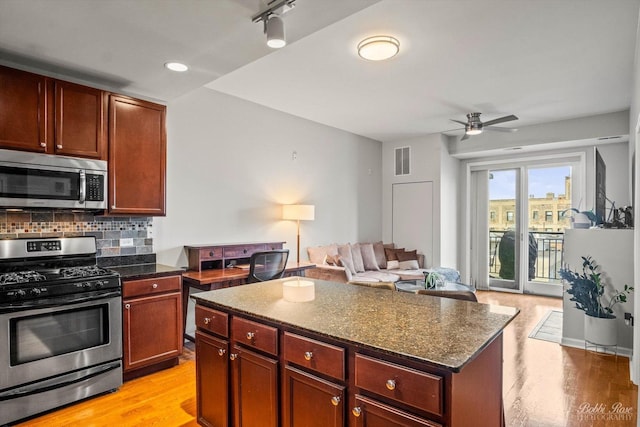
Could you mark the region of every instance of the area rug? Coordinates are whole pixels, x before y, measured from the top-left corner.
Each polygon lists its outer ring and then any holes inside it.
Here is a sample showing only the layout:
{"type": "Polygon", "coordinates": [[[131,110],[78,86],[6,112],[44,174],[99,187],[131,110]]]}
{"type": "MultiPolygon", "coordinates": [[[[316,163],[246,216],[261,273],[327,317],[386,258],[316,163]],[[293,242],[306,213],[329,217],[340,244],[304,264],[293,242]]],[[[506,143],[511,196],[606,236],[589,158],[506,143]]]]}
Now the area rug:
{"type": "Polygon", "coordinates": [[[563,315],[562,311],[556,310],[549,310],[538,323],[529,335],[529,338],[531,338],[548,341],[560,344],[562,335],[562,323],[563,315]]]}

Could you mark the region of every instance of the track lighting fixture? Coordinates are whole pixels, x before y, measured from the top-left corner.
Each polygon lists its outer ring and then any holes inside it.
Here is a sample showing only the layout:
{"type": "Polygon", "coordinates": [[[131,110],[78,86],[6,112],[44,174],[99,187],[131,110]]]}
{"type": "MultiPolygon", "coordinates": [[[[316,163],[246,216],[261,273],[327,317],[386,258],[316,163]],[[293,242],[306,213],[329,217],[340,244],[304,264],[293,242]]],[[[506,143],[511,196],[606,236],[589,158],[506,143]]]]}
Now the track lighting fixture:
{"type": "Polygon", "coordinates": [[[281,16],[293,8],[295,0],[271,0],[268,4],[267,8],[251,18],[253,23],[262,21],[264,26],[264,32],[267,37],[267,45],[272,48],[283,48],[286,44],[284,22],[281,16]]]}

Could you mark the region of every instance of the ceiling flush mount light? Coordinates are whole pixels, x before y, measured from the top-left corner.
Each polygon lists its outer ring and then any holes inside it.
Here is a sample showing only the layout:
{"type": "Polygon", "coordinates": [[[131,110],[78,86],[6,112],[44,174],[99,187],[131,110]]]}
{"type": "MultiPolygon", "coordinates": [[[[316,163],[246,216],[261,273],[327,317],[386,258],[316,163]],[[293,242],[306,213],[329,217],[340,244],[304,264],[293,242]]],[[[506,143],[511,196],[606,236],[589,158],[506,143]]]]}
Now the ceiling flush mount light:
{"type": "Polygon", "coordinates": [[[396,38],[389,36],[373,36],[365,39],[360,42],[357,47],[358,55],[364,59],[372,61],[379,61],[389,59],[395,56],[399,51],[400,43],[396,38]]]}
{"type": "Polygon", "coordinates": [[[168,62],[164,64],[166,68],[172,71],[179,72],[184,72],[188,70],[188,66],[182,63],[176,62],[168,62]]]}
{"type": "Polygon", "coordinates": [[[263,21],[264,27],[264,32],[267,37],[267,45],[272,48],[283,48],[286,44],[284,22],[281,16],[293,8],[295,0],[271,0],[269,4],[268,8],[253,16],[252,21],[254,23],[263,21]]]}

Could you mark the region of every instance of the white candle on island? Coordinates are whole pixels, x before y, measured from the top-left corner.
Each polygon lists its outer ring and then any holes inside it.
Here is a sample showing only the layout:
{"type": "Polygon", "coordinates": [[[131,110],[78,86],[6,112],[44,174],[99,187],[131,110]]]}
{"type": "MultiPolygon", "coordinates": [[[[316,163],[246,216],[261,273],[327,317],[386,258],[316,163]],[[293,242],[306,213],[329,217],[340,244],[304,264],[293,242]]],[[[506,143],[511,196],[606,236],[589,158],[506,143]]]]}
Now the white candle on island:
{"type": "Polygon", "coordinates": [[[283,281],[283,297],[286,301],[293,302],[303,302],[312,301],[315,297],[315,285],[312,281],[296,279],[296,280],[283,281]]]}

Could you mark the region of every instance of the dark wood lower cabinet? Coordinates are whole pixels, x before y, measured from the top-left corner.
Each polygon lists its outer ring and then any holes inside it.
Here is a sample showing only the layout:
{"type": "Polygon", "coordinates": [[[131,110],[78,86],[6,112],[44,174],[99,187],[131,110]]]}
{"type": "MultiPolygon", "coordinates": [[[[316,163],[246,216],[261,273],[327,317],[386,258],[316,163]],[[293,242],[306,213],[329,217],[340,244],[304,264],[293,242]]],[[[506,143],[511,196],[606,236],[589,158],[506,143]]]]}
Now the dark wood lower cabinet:
{"type": "Polygon", "coordinates": [[[229,380],[228,367],[229,363],[228,352],[229,343],[196,331],[196,357],[197,420],[200,425],[214,427],[227,427],[229,423],[229,380]]]}
{"type": "Polygon", "coordinates": [[[304,426],[309,427],[339,427],[344,426],[345,400],[345,387],[340,385],[329,382],[312,375],[289,366],[284,369],[283,400],[283,427],[290,427],[304,426]]]}
{"type": "Polygon", "coordinates": [[[232,388],[232,400],[234,408],[234,426],[267,427],[278,427],[278,361],[234,345],[230,356],[233,381],[232,388]]]}
{"type": "Polygon", "coordinates": [[[355,406],[352,411],[352,415],[355,420],[355,427],[441,427],[441,424],[421,418],[393,407],[356,394],[355,401],[355,406]]]}

